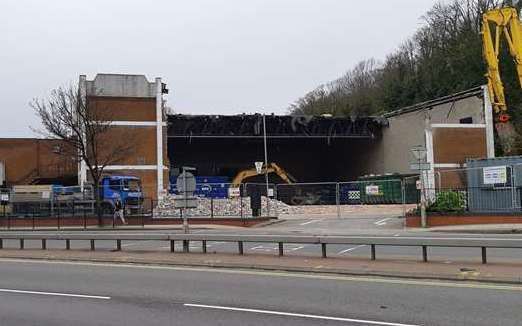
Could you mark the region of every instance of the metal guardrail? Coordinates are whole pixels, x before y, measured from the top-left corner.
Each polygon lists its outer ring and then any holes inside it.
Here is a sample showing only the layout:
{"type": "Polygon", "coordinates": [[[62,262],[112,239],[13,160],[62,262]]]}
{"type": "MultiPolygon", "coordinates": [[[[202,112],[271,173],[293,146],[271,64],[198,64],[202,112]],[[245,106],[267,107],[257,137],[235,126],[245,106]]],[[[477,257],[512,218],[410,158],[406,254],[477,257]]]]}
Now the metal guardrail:
{"type": "Polygon", "coordinates": [[[122,240],[143,241],[170,241],[170,251],[174,252],[175,242],[183,242],[183,252],[189,253],[189,241],[197,241],[202,243],[202,252],[207,253],[207,242],[211,241],[230,242],[236,242],[238,246],[239,255],[244,255],[244,243],[257,243],[262,242],[279,244],[279,256],[284,256],[284,244],[313,244],[321,246],[323,258],[327,258],[326,245],[369,245],[371,250],[371,260],[376,260],[376,246],[397,246],[422,247],[422,258],[424,262],[428,262],[428,247],[446,247],[481,248],[483,265],[487,263],[487,248],[501,248],[522,249],[522,239],[493,239],[471,238],[434,238],[412,237],[374,237],[352,236],[297,236],[275,235],[240,235],[206,234],[108,234],[91,234],[87,233],[75,234],[47,234],[20,233],[16,234],[0,234],[0,249],[3,249],[3,240],[19,240],[19,248],[24,249],[24,240],[41,240],[41,249],[47,249],[47,240],[65,240],[65,249],[70,250],[70,242],[74,240],[90,240],[90,250],[95,250],[95,241],[106,240],[116,241],[116,250],[122,251],[122,240]]]}

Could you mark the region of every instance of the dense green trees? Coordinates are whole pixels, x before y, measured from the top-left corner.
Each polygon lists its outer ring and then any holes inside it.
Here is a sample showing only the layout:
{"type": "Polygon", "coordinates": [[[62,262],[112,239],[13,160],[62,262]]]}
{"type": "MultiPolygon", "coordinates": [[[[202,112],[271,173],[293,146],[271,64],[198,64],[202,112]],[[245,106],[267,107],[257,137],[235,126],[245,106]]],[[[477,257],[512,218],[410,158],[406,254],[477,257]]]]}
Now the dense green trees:
{"type": "MultiPolygon", "coordinates": [[[[438,3],[423,17],[425,24],[407,41],[381,63],[371,59],[361,62],[338,79],[315,89],[293,103],[290,107],[291,114],[331,114],[341,116],[352,116],[369,115],[392,110],[419,102],[446,95],[486,83],[485,74],[486,68],[482,53],[481,27],[483,14],[486,10],[507,4],[497,0],[454,0],[450,2],[438,3]]],[[[511,56],[505,50],[501,57],[502,76],[505,83],[508,103],[515,125],[520,126],[522,119],[522,95],[511,56]]]]}

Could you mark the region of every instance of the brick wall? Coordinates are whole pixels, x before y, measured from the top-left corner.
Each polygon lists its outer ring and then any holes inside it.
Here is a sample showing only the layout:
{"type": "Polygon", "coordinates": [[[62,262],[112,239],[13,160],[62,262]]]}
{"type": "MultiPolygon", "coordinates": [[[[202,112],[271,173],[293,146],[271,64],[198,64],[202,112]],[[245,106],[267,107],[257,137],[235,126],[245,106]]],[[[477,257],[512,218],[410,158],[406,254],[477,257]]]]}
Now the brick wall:
{"type": "Polygon", "coordinates": [[[77,174],[77,166],[74,157],[74,153],[64,142],[57,140],[27,138],[25,139],[17,139],[5,138],[0,140],[0,160],[5,163],[7,185],[27,184],[32,182],[39,178],[52,178],[75,177],[77,174]]]}

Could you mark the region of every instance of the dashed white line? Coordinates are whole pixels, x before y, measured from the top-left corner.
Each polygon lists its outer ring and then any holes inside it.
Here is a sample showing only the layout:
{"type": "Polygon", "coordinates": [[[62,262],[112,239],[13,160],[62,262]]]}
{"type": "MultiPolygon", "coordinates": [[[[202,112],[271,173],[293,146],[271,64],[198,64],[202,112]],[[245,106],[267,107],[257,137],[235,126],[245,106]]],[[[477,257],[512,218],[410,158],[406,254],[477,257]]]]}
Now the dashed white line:
{"type": "Polygon", "coordinates": [[[25,290],[5,289],[0,289],[0,292],[8,293],[25,294],[41,295],[54,296],[69,297],[82,298],[93,299],[110,300],[111,298],[112,297],[106,296],[85,295],[81,294],[63,293],[52,292],[30,291],[25,290]]]}
{"type": "Polygon", "coordinates": [[[359,246],[352,247],[341,251],[336,254],[339,255],[343,254],[347,252],[350,252],[359,248],[367,246],[365,245],[357,245],[359,246]]]}
{"type": "Polygon", "coordinates": [[[419,326],[417,325],[399,323],[366,320],[349,318],[335,317],[330,316],[318,315],[295,313],[277,311],[254,309],[220,306],[209,305],[195,304],[191,304],[185,303],[184,306],[188,307],[232,311],[241,312],[245,312],[261,314],[266,314],[282,316],[305,318],[314,319],[327,320],[347,322],[363,324],[375,325],[388,326],[419,326]]]}
{"type": "Polygon", "coordinates": [[[153,240],[143,240],[145,241],[133,242],[128,243],[124,243],[120,246],[124,247],[128,247],[130,246],[139,245],[147,242],[151,242],[153,240]]]}
{"type": "Polygon", "coordinates": [[[374,222],[375,225],[381,226],[386,224],[386,221],[390,220],[390,218],[384,218],[384,219],[374,222]]]}
{"type": "Polygon", "coordinates": [[[315,220],[311,220],[303,223],[298,224],[301,226],[303,226],[318,222],[322,221],[322,219],[313,219],[315,220]]]}
{"type": "Polygon", "coordinates": [[[302,246],[297,246],[293,248],[284,248],[287,250],[292,251],[296,251],[304,248],[306,246],[304,246],[300,245],[302,246]]]}

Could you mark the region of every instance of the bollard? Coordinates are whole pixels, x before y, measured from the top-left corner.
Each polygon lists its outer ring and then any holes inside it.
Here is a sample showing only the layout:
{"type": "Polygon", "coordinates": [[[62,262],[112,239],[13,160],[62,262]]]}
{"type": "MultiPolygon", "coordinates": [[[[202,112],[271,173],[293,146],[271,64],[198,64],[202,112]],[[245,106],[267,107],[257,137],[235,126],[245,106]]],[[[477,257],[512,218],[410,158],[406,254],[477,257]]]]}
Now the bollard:
{"type": "Polygon", "coordinates": [[[68,239],[64,240],[66,241],[66,250],[70,250],[70,240],[68,239]]]}
{"type": "Polygon", "coordinates": [[[118,239],[117,241],[116,239],[116,248],[117,246],[116,250],[118,251],[121,251],[122,249],[121,243],[122,241],[118,239]]]}
{"type": "Polygon", "coordinates": [[[243,243],[242,241],[238,241],[238,247],[239,255],[243,255],[244,254],[243,243]]]}
{"type": "Polygon", "coordinates": [[[19,241],[20,245],[20,249],[24,249],[24,239],[20,239],[19,241]]]}
{"type": "Polygon", "coordinates": [[[375,248],[376,249],[374,244],[371,244],[371,260],[376,260],[376,252],[375,248]]]}
{"type": "Polygon", "coordinates": [[[91,251],[94,251],[95,249],[95,241],[96,240],[92,239],[90,241],[90,247],[91,251]]]}
{"type": "Polygon", "coordinates": [[[427,262],[428,260],[427,250],[427,246],[423,245],[422,248],[423,262],[427,262]]]}
{"type": "Polygon", "coordinates": [[[42,250],[46,250],[46,239],[41,239],[41,248],[42,250]]]}
{"type": "Polygon", "coordinates": [[[207,253],[207,244],[206,240],[202,240],[202,251],[203,253],[207,253]]]}
{"type": "Polygon", "coordinates": [[[284,254],[284,246],[282,242],[279,242],[279,256],[283,256],[284,254]]]}
{"type": "Polygon", "coordinates": [[[487,254],[486,247],[481,247],[482,253],[482,264],[487,264],[487,254]]]}
{"type": "Polygon", "coordinates": [[[321,245],[322,251],[322,256],[323,258],[327,258],[326,247],[326,243],[322,243],[321,245]]]}
{"type": "Polygon", "coordinates": [[[170,240],[170,250],[171,252],[175,252],[175,242],[174,240],[170,240]]]}

